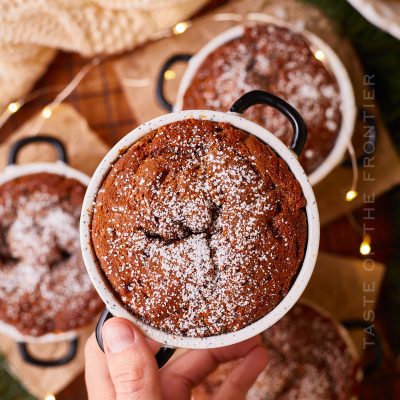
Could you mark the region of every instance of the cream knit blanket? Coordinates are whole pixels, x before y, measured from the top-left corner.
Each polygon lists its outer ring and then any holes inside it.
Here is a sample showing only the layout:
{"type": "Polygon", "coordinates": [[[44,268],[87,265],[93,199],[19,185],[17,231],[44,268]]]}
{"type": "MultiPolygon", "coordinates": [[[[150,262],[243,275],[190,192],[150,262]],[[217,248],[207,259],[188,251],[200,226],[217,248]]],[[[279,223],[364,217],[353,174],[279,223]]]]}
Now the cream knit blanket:
{"type": "Polygon", "coordinates": [[[157,32],[170,27],[177,22],[188,18],[209,0],[0,0],[0,112],[9,102],[26,94],[38,78],[45,70],[58,49],[76,52],[88,57],[98,54],[111,54],[130,49],[136,45],[144,42],[157,32]]]}

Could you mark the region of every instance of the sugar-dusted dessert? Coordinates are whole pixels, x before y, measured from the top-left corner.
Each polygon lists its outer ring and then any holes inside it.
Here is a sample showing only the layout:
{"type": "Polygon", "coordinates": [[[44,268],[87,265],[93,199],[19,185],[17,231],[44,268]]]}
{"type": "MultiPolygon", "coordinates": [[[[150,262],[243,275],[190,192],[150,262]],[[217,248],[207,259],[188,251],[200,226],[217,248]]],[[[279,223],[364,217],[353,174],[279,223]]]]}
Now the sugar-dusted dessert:
{"type": "MultiPolygon", "coordinates": [[[[264,344],[268,351],[268,364],[248,393],[246,400],[287,400],[292,399],[323,400],[348,400],[354,398],[358,391],[360,372],[353,344],[348,342],[348,335],[343,334],[343,328],[329,316],[321,312],[312,306],[303,303],[299,303],[277,323],[263,333],[264,344]]],[[[194,390],[193,400],[210,400],[235,366],[237,362],[230,362],[219,367],[203,383],[194,390]]]]}
{"type": "Polygon", "coordinates": [[[80,251],[79,236],[79,222],[81,207],[86,189],[79,181],[48,173],[37,173],[16,178],[0,185],[0,320],[12,325],[24,334],[34,336],[73,330],[91,322],[100,309],[102,304],[96,293],[86,272],[80,251]]]}
{"type": "Polygon", "coordinates": [[[276,306],[286,294],[301,265],[307,239],[306,202],[300,186],[285,162],[269,147],[253,136],[228,124],[202,120],[188,119],[166,125],[151,132],[132,146],[115,162],[97,195],[92,223],[92,241],[100,265],[106,277],[126,308],[146,323],[167,332],[186,336],[201,337],[239,330],[264,316],[276,306]]]}
{"type": "MultiPolygon", "coordinates": [[[[251,90],[258,89],[270,92],[284,99],[299,111],[306,123],[308,130],[308,138],[303,152],[299,160],[306,172],[311,173],[324,161],[333,148],[341,126],[342,115],[340,109],[341,99],[338,85],[335,78],[322,62],[316,58],[307,40],[302,34],[270,23],[246,27],[243,35],[224,44],[209,54],[198,69],[183,97],[183,109],[201,109],[227,111],[240,96],[251,90]]],[[[286,118],[272,107],[256,106],[248,110],[244,115],[249,119],[265,127],[287,144],[289,144],[292,136],[292,130],[286,118]]]]}

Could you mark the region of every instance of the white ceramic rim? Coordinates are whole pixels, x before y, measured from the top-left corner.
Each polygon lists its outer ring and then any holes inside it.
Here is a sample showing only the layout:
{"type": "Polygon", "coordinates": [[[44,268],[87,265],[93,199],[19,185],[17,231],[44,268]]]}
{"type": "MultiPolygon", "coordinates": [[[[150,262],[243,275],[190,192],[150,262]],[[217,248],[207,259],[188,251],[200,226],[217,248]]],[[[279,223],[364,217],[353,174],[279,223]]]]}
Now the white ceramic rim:
{"type": "MultiPolygon", "coordinates": [[[[63,176],[68,178],[75,179],[87,187],[90,182],[90,177],[83,173],[69,166],[60,160],[53,163],[47,163],[13,164],[6,167],[0,175],[0,185],[4,183],[19,177],[44,172],[63,176]]],[[[2,320],[0,320],[0,332],[12,338],[17,342],[38,343],[50,343],[71,340],[77,337],[79,329],[57,333],[50,333],[39,336],[33,336],[22,334],[18,329],[2,320]]]]}
{"type": "Polygon", "coordinates": [[[159,117],[145,123],[132,131],[116,144],[103,159],[96,170],[89,185],[83,204],[81,219],[81,244],[84,261],[89,275],[98,293],[103,300],[107,308],[114,316],[123,317],[133,322],[143,330],[147,336],[162,344],[172,347],[177,347],[198,349],[220,347],[240,342],[263,331],[272,325],[285,315],[301,296],[312,274],[318,253],[319,239],[319,219],[317,206],[313,191],[306,175],[299,163],[295,154],[278,139],[264,128],[242,117],[238,114],[201,110],[191,110],[172,113],[159,117]],[[301,186],[307,202],[306,208],[308,227],[308,241],[303,263],[299,273],[287,295],[270,313],[254,323],[238,331],[220,335],[201,338],[188,337],[167,333],[146,324],[125,309],[107,281],[100,267],[91,243],[91,230],[92,208],[98,192],[113,163],[118,159],[122,151],[130,147],[141,138],[150,132],[166,124],[187,119],[190,118],[230,123],[234,126],[254,135],[273,148],[286,162],[301,186]]]}
{"type": "Polygon", "coordinates": [[[356,116],[356,103],[352,84],[346,69],[341,61],[332,48],[316,35],[303,29],[300,29],[292,24],[263,14],[261,19],[249,21],[244,25],[238,25],[223,32],[211,40],[189,60],[187,67],[182,77],[179,87],[176,102],[173,108],[174,112],[182,110],[184,95],[199,68],[208,55],[222,45],[232,40],[242,36],[246,25],[253,23],[270,22],[276,25],[285,27],[306,37],[313,51],[322,50],[326,57],[326,66],[333,74],[339,86],[341,100],[340,107],[342,118],[341,127],[336,140],[334,147],[327,157],[319,167],[308,176],[311,185],[314,186],[323,179],[342,161],[352,137],[354,131],[356,116]]]}

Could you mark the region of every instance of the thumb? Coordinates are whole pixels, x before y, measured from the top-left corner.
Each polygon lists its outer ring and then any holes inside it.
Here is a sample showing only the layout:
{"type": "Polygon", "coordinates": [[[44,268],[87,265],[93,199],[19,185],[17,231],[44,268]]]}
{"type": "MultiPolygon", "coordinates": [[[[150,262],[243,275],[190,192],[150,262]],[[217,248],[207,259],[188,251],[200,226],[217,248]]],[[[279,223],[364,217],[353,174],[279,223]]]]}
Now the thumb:
{"type": "Polygon", "coordinates": [[[102,331],[103,335],[105,351],[110,376],[114,386],[116,395],[116,400],[137,400],[152,399],[157,400],[161,399],[161,394],[159,373],[154,356],[143,335],[138,328],[123,318],[112,318],[105,323],[102,331]]]}

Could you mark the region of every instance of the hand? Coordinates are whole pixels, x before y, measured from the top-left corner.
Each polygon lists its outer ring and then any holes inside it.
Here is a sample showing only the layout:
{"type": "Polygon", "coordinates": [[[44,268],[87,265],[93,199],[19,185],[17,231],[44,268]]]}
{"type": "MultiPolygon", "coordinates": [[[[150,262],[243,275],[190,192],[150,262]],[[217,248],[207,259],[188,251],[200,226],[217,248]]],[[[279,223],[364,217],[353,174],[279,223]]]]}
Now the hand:
{"type": "Polygon", "coordinates": [[[266,350],[261,344],[261,340],[259,336],[250,339],[239,344],[216,349],[204,350],[190,350],[172,360],[162,369],[158,370],[154,355],[159,350],[160,345],[150,339],[146,339],[139,329],[127,320],[120,318],[112,318],[106,322],[103,328],[103,335],[105,354],[100,350],[93,334],[87,342],[85,349],[85,358],[86,366],[85,375],[89,400],[190,400],[192,389],[202,382],[219,364],[237,359],[241,360],[222,384],[215,397],[219,400],[238,400],[245,399],[247,392],[254,382],[259,374],[265,367],[267,360],[266,350]]]}

